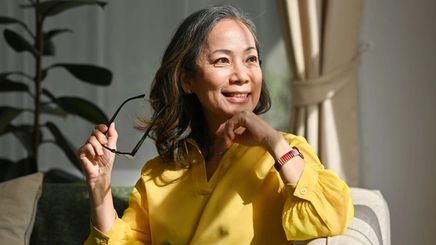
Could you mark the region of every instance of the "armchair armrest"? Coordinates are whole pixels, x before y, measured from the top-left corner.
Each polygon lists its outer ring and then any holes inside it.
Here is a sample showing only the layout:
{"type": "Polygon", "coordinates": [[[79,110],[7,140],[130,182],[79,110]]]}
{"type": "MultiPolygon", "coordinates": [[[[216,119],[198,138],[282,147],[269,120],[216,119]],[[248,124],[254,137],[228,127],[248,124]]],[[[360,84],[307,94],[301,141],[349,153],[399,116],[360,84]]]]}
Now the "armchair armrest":
{"type": "Polygon", "coordinates": [[[346,234],[335,236],[315,239],[308,242],[307,245],[364,245],[368,244],[379,245],[390,245],[390,219],[388,205],[379,190],[370,190],[358,188],[351,188],[351,193],[355,211],[355,215],[345,233],[346,234]]]}

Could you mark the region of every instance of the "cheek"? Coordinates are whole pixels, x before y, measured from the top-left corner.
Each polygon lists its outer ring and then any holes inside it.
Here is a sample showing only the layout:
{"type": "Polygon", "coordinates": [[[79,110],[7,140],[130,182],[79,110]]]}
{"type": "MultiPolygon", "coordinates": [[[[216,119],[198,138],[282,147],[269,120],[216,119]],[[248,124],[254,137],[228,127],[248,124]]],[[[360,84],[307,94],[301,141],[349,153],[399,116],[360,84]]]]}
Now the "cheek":
{"type": "Polygon", "coordinates": [[[263,79],[262,72],[260,71],[257,73],[256,74],[254,79],[255,83],[255,86],[258,93],[260,96],[261,87],[262,89],[263,79]]]}
{"type": "Polygon", "coordinates": [[[221,84],[225,76],[224,72],[219,72],[215,70],[211,69],[203,68],[204,69],[199,69],[198,73],[194,80],[195,80],[194,85],[195,86],[200,90],[206,91],[207,90],[212,90],[216,88],[218,88],[223,84],[221,84]]]}

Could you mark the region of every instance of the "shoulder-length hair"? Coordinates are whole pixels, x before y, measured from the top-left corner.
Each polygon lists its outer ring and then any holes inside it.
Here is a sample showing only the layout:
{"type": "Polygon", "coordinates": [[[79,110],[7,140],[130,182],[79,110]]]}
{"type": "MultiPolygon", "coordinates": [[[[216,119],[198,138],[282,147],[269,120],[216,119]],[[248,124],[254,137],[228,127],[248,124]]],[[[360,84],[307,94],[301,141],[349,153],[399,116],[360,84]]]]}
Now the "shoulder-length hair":
{"type": "MultiPolygon", "coordinates": [[[[241,21],[251,32],[254,38],[258,54],[260,57],[259,44],[255,32],[255,25],[250,19],[235,7],[228,5],[221,5],[200,10],[187,17],[179,26],[164,53],[160,67],[156,73],[152,83],[149,100],[154,111],[153,120],[156,120],[153,127],[151,136],[154,140],[159,155],[168,162],[181,164],[185,166],[190,166],[185,162],[187,138],[192,138],[196,141],[205,157],[209,154],[208,141],[210,137],[210,133],[206,131],[206,125],[201,106],[195,94],[186,94],[182,88],[182,73],[195,74],[197,67],[197,60],[209,31],[222,19],[235,19],[241,21]],[[157,112],[161,112],[157,119],[157,112]]],[[[258,115],[270,110],[271,102],[265,82],[263,80],[259,102],[253,111],[258,115]]],[[[144,119],[142,125],[147,125],[151,122],[144,119]]]]}

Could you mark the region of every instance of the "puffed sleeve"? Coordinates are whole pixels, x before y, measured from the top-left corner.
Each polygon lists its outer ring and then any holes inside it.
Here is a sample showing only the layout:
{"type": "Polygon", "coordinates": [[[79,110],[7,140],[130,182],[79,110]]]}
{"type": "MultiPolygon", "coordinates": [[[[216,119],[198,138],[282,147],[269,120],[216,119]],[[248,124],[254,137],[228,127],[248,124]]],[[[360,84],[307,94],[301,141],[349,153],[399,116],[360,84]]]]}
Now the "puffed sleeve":
{"type": "Polygon", "coordinates": [[[85,242],[86,245],[98,245],[102,244],[106,245],[115,244],[151,244],[149,223],[146,193],[144,182],[140,179],[135,186],[129,198],[129,206],[124,212],[123,217],[120,219],[117,214],[115,222],[109,231],[103,232],[99,230],[91,224],[90,234],[85,242]]]}
{"type": "Polygon", "coordinates": [[[297,146],[304,156],[305,166],[302,175],[296,185],[285,185],[285,189],[287,197],[284,207],[282,217],[283,226],[288,240],[303,240],[340,234],[344,232],[354,214],[354,210],[348,186],[333,172],[325,169],[316,155],[307,142],[303,137],[296,137],[290,141],[291,146],[297,146]]]}

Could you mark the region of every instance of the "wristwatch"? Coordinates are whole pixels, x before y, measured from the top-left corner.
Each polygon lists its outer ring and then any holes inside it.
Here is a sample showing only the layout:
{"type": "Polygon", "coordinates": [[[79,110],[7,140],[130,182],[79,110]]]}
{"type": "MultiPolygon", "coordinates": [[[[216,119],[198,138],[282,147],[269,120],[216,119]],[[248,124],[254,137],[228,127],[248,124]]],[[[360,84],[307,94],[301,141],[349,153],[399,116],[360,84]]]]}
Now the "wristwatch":
{"type": "Polygon", "coordinates": [[[278,158],[274,164],[275,169],[278,171],[280,171],[283,165],[285,164],[295,157],[299,156],[300,157],[303,159],[304,159],[304,157],[297,147],[292,147],[292,149],[283,155],[279,158],[278,158]]]}

